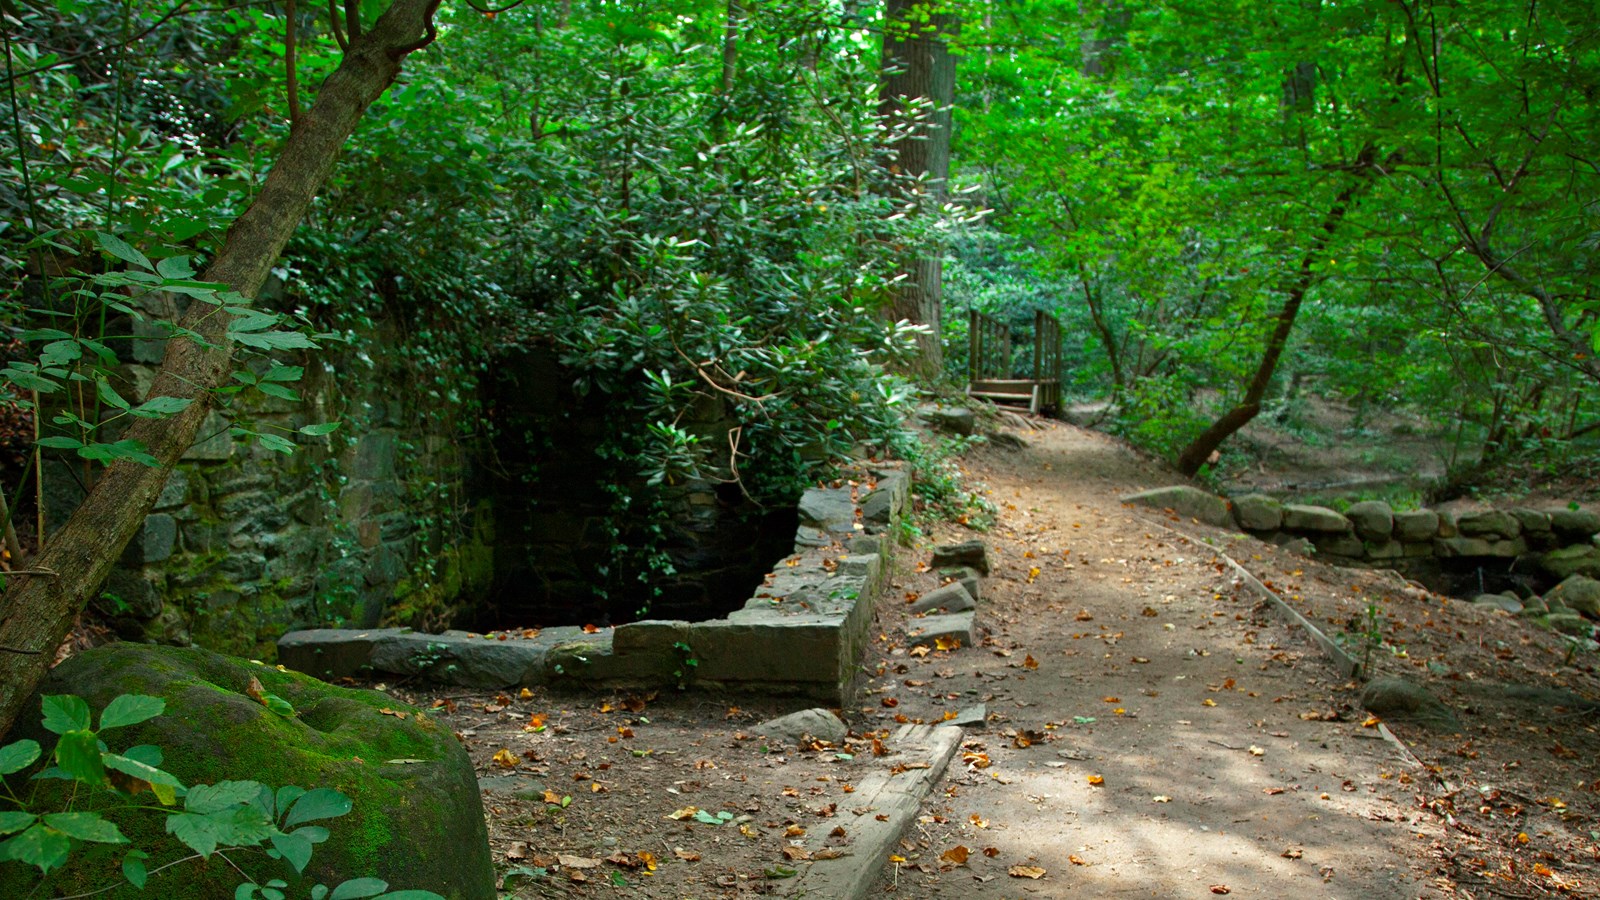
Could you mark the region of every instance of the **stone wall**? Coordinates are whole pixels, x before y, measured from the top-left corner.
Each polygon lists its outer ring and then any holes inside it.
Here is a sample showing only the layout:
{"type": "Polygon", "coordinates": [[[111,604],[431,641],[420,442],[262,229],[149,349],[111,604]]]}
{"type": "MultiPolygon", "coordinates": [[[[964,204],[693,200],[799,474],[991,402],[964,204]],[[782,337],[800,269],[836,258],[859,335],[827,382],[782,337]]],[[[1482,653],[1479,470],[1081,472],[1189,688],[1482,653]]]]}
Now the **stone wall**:
{"type": "MultiPolygon", "coordinates": [[[[272,658],[277,637],[291,629],[334,623],[365,627],[381,622],[444,628],[464,587],[488,581],[487,537],[493,533],[488,509],[472,505],[465,491],[470,456],[459,442],[451,407],[428,398],[427,374],[405,364],[400,338],[380,322],[358,352],[334,344],[292,362],[306,367],[305,377],[291,386],[304,400],[298,403],[244,392],[234,398],[249,422],[261,432],[338,420],[342,427],[327,437],[296,436],[299,450],[288,456],[230,436],[228,420],[213,413],[93,605],[123,638],[203,647],[244,656],[272,658]]],[[[82,487],[95,473],[64,454],[43,467],[48,527],[58,526],[82,498],[82,487]]],[[[118,386],[124,396],[142,398],[160,361],[162,342],[136,339],[118,386]]]]}

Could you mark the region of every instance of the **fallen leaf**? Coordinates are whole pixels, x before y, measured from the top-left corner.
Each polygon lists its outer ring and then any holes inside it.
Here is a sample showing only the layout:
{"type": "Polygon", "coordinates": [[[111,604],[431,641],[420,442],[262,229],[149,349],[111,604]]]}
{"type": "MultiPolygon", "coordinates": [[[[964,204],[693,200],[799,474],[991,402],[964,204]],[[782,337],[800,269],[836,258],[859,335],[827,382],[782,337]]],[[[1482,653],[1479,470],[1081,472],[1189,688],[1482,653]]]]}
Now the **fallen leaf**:
{"type": "Polygon", "coordinates": [[[1299,859],[1303,857],[1303,850],[1295,847],[1285,849],[1280,855],[1284,858],[1291,859],[1299,859]]]}
{"type": "Polygon", "coordinates": [[[680,821],[691,818],[700,810],[696,807],[692,806],[687,806],[674,811],[663,818],[680,821]]]}
{"type": "Polygon", "coordinates": [[[1032,670],[1037,669],[1039,665],[1038,661],[1030,655],[1026,655],[1023,663],[1023,667],[1032,670]]]}
{"type": "Polygon", "coordinates": [[[673,853],[678,859],[689,862],[698,862],[702,858],[700,853],[692,851],[687,851],[681,848],[674,848],[673,853]]]}
{"type": "Polygon", "coordinates": [[[1170,803],[1171,800],[1170,796],[1164,795],[1157,795],[1153,797],[1153,802],[1158,803],[1170,803]]]}
{"type": "Polygon", "coordinates": [[[958,845],[951,848],[940,855],[941,860],[956,866],[961,866],[966,864],[970,854],[970,849],[963,845],[958,845]]]}
{"type": "Polygon", "coordinates": [[[820,849],[814,853],[813,859],[818,860],[825,860],[841,858],[849,854],[849,851],[840,848],[830,847],[820,849]]]}
{"type": "Polygon", "coordinates": [[[1248,752],[1253,756],[1259,757],[1264,755],[1265,750],[1257,745],[1252,745],[1248,748],[1248,752]]]}
{"type": "Polygon", "coordinates": [[[527,858],[528,852],[528,846],[527,842],[517,841],[512,843],[506,852],[506,859],[513,861],[519,861],[527,858]]]}
{"type": "Polygon", "coordinates": [[[1090,864],[1075,854],[1069,854],[1068,861],[1074,865],[1083,866],[1087,866],[1090,864]]]}
{"type": "Polygon", "coordinates": [[[1104,785],[1104,778],[1100,775],[1088,775],[1087,780],[1089,785],[1098,787],[1104,785]]]}
{"type": "Polygon", "coordinates": [[[515,768],[518,764],[518,756],[507,748],[502,748],[494,754],[493,761],[501,767],[510,769],[515,768]]]}
{"type": "Polygon", "coordinates": [[[1210,891],[1214,894],[1225,895],[1231,893],[1231,888],[1224,884],[1215,884],[1210,886],[1210,891]]]}
{"type": "Polygon", "coordinates": [[[1105,703],[1111,704],[1120,703],[1120,698],[1113,696],[1107,696],[1102,698],[1105,703]]]}
{"type": "Polygon", "coordinates": [[[962,645],[959,638],[952,636],[942,636],[935,640],[935,648],[942,651],[951,651],[959,649],[962,645]]]}
{"type": "Polygon", "coordinates": [[[804,861],[812,859],[812,855],[810,851],[802,847],[790,846],[785,846],[781,851],[783,856],[790,861],[804,861]]]}
{"type": "Polygon", "coordinates": [[[1000,853],[999,849],[994,847],[987,847],[982,850],[983,855],[990,858],[994,858],[1001,854],[1000,853]]]}
{"type": "Polygon", "coordinates": [[[1037,866],[1015,865],[1008,868],[1008,873],[1011,877],[1032,879],[1036,880],[1042,878],[1046,873],[1045,869],[1037,866]]]}
{"type": "Polygon", "coordinates": [[[519,693],[519,699],[524,700],[524,701],[533,699],[534,696],[532,691],[524,686],[519,693]]]}
{"type": "Polygon", "coordinates": [[[558,864],[565,868],[574,869],[585,869],[598,867],[602,861],[598,859],[565,854],[557,854],[558,864]]]}
{"type": "Polygon", "coordinates": [[[1202,705],[1208,707],[1214,707],[1217,705],[1215,701],[1209,698],[1207,698],[1202,701],[1202,705]]]}

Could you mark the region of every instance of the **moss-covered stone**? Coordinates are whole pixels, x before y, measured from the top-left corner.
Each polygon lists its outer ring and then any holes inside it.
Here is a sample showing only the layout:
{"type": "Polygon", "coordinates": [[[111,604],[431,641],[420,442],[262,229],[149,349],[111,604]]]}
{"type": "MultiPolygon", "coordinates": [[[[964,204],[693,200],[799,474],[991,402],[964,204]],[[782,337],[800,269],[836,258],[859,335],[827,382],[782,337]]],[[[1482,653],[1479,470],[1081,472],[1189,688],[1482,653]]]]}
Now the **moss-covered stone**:
{"type": "MultiPolygon", "coordinates": [[[[306,896],[312,883],[336,884],[351,877],[375,876],[394,887],[432,890],[452,900],[488,900],[496,895],[482,805],[470,761],[452,734],[421,713],[377,692],[336,688],[305,676],[204,651],[123,644],[91,650],[57,667],[38,694],[77,693],[99,711],[118,694],[150,694],[167,700],[166,715],[105,736],[114,749],[150,743],[164,750],[164,768],[187,784],[250,779],[273,787],[334,788],[351,797],[355,809],[347,816],[323,822],[333,834],[318,848],[304,877],[256,850],[230,852],[229,859],[261,883],[278,876],[290,881],[290,896],[306,896]],[[295,717],[278,716],[247,694],[252,677],[294,706],[295,717]]],[[[15,863],[0,863],[0,897],[59,896],[97,890],[119,882],[118,867],[126,848],[92,845],[79,852],[73,865],[52,875],[38,894],[38,870],[15,863]]],[[[231,865],[215,858],[183,863],[154,875],[143,893],[125,885],[96,896],[108,898],[158,897],[184,900],[230,896],[241,878],[231,865]]],[[[118,812],[115,819],[136,846],[151,853],[150,870],[191,853],[166,834],[160,812],[118,812]]],[[[67,782],[38,782],[41,808],[62,808],[67,782]]],[[[23,721],[9,738],[32,737],[51,747],[55,737],[39,732],[37,722],[23,721]]]]}

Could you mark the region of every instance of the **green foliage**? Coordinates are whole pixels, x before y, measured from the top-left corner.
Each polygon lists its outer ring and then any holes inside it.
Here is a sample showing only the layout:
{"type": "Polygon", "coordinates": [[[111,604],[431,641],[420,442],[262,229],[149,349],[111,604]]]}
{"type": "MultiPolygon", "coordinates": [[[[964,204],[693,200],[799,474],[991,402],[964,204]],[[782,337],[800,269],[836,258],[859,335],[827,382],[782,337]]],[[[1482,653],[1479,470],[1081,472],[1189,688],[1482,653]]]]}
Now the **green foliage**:
{"type": "MultiPolygon", "coordinates": [[[[143,695],[118,695],[102,710],[96,729],[88,703],[73,694],[42,697],[42,728],[59,736],[48,767],[38,768],[44,749],[31,738],[0,746],[0,799],[14,808],[0,813],[0,864],[37,866],[42,876],[72,863],[73,852],[84,843],[126,844],[130,841],[108,815],[118,813],[164,817],[165,830],[194,853],[149,868],[153,848],[131,848],[123,855],[122,874],[127,883],[142,891],[150,875],[175,865],[253,847],[303,873],[317,845],[330,840],[331,831],[318,823],[350,813],[352,800],[334,789],[286,786],[275,789],[247,780],[187,786],[161,768],[163,753],[156,745],[139,745],[114,753],[101,738],[107,732],[149,720],[165,712],[165,700],[143,695]],[[77,782],[76,801],[88,809],[43,811],[20,790],[23,774],[32,769],[31,779],[59,779],[77,782]],[[149,805],[141,799],[147,791],[159,805],[149,805]]],[[[383,900],[440,900],[432,891],[390,891],[381,879],[366,877],[347,880],[331,889],[318,883],[309,890],[310,898],[379,898],[383,900]]],[[[287,883],[276,878],[259,885],[246,876],[235,897],[283,900],[287,883]]],[[[240,872],[239,863],[230,857],[228,862],[240,872]]]]}
{"type": "Polygon", "coordinates": [[[957,460],[972,448],[986,442],[982,436],[940,436],[925,438],[910,432],[899,432],[891,440],[888,447],[895,456],[908,462],[911,468],[914,515],[905,517],[908,527],[919,528],[913,518],[924,523],[934,520],[955,522],[981,532],[992,526],[996,512],[995,506],[973,486],[968,484],[957,460]]]}

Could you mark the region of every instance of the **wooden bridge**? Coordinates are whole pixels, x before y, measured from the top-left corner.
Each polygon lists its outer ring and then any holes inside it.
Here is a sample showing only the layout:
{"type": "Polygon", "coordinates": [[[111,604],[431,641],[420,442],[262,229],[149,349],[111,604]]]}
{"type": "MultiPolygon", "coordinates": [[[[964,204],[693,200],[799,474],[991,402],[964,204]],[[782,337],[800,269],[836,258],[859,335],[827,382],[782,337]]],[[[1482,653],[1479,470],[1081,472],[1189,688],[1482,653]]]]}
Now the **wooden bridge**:
{"type": "Polygon", "coordinates": [[[1019,377],[1015,360],[1009,325],[982,313],[971,311],[970,315],[970,342],[968,396],[983,398],[999,404],[1026,405],[1031,414],[1059,411],[1061,395],[1061,343],[1060,326],[1055,318],[1041,311],[1035,312],[1031,377],[1019,377]]]}

